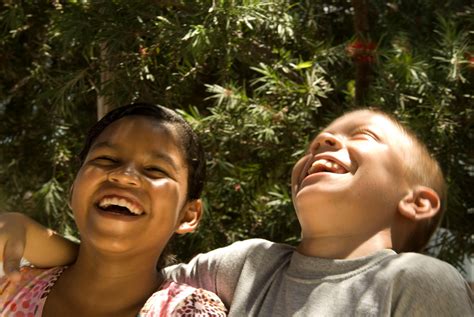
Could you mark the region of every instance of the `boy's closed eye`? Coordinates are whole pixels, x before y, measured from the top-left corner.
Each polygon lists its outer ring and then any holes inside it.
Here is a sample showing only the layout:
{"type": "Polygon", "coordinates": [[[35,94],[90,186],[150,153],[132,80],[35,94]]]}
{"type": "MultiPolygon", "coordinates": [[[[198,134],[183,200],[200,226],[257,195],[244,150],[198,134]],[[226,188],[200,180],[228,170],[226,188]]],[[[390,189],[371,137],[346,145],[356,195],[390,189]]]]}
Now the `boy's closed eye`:
{"type": "Polygon", "coordinates": [[[352,133],[352,137],[356,139],[365,139],[370,138],[378,142],[380,142],[380,139],[376,133],[367,128],[359,128],[352,133]]]}

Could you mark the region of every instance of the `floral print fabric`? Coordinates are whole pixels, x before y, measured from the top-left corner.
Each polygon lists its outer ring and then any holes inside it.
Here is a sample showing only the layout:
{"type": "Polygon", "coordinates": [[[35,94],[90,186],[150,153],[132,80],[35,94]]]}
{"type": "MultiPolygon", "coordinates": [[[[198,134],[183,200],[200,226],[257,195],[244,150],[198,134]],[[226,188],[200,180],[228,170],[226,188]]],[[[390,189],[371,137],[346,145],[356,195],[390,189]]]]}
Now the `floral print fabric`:
{"type": "Polygon", "coordinates": [[[139,317],[178,316],[188,317],[191,316],[201,317],[210,316],[226,316],[226,308],[217,295],[211,292],[201,289],[197,289],[185,284],[180,284],[167,280],[160,290],[154,293],[148,300],[138,315],[139,317]]]}
{"type": "MultiPolygon", "coordinates": [[[[0,317],[40,317],[47,297],[51,289],[66,267],[58,267],[46,270],[26,267],[21,269],[21,281],[16,284],[10,283],[6,277],[0,277],[0,317]]],[[[138,317],[185,316],[195,316],[199,317],[204,316],[226,316],[226,309],[220,299],[215,294],[202,289],[197,289],[185,284],[180,284],[170,281],[166,281],[161,288],[150,297],[140,311],[138,317]]]]}

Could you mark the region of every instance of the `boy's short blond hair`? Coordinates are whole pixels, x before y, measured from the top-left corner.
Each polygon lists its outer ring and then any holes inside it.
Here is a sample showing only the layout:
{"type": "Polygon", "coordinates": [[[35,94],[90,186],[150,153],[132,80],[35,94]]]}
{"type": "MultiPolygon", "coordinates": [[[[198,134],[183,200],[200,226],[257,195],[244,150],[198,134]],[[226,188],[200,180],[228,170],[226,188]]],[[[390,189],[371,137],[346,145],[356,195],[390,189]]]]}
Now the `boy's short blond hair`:
{"type": "Polygon", "coordinates": [[[403,245],[394,246],[397,252],[420,252],[424,250],[430,239],[436,230],[440,225],[446,209],[447,197],[447,190],[445,180],[442,171],[438,162],[432,155],[424,143],[418,138],[414,132],[407,127],[403,125],[393,116],[379,110],[369,109],[374,112],[381,115],[388,119],[400,130],[405,146],[403,150],[402,157],[405,163],[405,175],[410,183],[428,187],[434,190],[438,195],[440,199],[440,208],[436,215],[419,223],[407,238],[403,245]]]}

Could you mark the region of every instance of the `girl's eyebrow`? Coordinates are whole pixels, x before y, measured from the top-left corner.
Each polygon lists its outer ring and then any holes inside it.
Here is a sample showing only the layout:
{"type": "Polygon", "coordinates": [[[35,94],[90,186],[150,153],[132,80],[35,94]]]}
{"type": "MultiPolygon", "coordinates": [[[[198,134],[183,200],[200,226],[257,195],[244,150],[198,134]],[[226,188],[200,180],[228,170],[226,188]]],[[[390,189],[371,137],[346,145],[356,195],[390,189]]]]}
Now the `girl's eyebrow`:
{"type": "Polygon", "coordinates": [[[99,148],[109,148],[113,149],[117,147],[113,145],[113,144],[107,141],[101,141],[103,142],[94,143],[91,147],[89,151],[91,151],[99,148]]]}
{"type": "MultiPolygon", "coordinates": [[[[171,166],[171,168],[177,171],[178,169],[177,165],[176,164],[172,158],[165,152],[150,151],[149,154],[154,160],[158,160],[166,162],[167,164],[171,166]]],[[[116,150],[120,147],[108,141],[103,141],[101,142],[96,143],[91,147],[90,151],[97,150],[95,149],[107,148],[111,149],[116,150]]]]}
{"type": "Polygon", "coordinates": [[[159,152],[151,151],[151,157],[155,160],[165,161],[166,163],[170,165],[170,167],[176,171],[178,170],[178,167],[172,158],[165,152],[159,152]]]}

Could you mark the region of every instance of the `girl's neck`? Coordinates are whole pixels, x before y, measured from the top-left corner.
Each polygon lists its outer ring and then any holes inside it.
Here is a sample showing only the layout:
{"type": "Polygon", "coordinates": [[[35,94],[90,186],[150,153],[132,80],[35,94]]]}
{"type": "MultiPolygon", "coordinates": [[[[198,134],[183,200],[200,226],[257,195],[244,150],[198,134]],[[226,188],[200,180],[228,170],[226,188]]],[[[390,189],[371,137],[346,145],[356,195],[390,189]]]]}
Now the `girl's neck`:
{"type": "Polygon", "coordinates": [[[54,316],[58,314],[72,316],[72,314],[83,315],[106,316],[137,315],[140,309],[151,295],[158,290],[164,279],[156,268],[156,258],[130,257],[126,259],[109,256],[91,256],[81,249],[76,262],[64,271],[54,286],[46,301],[45,312],[48,312],[48,308],[53,308],[46,315],[54,316]]]}

